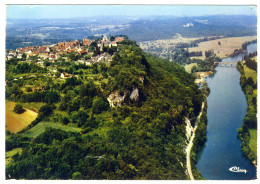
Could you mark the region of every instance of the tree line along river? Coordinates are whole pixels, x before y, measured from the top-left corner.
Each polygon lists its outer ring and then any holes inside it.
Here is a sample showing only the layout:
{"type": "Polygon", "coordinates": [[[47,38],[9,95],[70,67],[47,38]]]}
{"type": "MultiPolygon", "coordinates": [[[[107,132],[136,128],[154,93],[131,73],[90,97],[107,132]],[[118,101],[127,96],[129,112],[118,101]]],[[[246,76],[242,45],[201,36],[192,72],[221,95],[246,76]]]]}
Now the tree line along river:
{"type": "MultiPolygon", "coordinates": [[[[241,142],[238,136],[237,128],[240,128],[243,122],[246,112],[247,105],[246,98],[240,86],[240,73],[236,67],[217,67],[214,75],[208,77],[206,80],[210,89],[210,94],[207,99],[208,106],[207,113],[208,120],[207,133],[207,140],[204,147],[197,155],[198,162],[197,162],[196,166],[204,178],[210,180],[248,180],[256,178],[256,168],[246,156],[242,152],[240,146],[241,142]],[[230,168],[234,168],[235,166],[241,170],[246,170],[246,172],[232,172],[230,168]]],[[[237,62],[242,60],[243,55],[237,55],[239,56],[225,58],[221,61],[230,62],[237,62]]],[[[248,53],[255,52],[257,47],[256,43],[247,46],[248,53]]]]}

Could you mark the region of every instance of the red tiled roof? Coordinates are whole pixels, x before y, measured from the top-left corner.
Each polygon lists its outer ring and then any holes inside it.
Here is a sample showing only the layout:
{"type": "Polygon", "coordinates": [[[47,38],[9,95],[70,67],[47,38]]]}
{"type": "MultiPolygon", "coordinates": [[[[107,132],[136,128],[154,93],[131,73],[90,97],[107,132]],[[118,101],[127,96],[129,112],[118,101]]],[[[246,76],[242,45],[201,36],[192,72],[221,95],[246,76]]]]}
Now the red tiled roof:
{"type": "Polygon", "coordinates": [[[115,40],[115,42],[120,42],[124,40],[124,37],[116,37],[115,40]]]}
{"type": "Polygon", "coordinates": [[[80,54],[84,54],[88,52],[85,51],[81,51],[80,54]]]}
{"type": "Polygon", "coordinates": [[[65,44],[65,42],[59,42],[58,45],[60,46],[64,46],[65,44]]]}

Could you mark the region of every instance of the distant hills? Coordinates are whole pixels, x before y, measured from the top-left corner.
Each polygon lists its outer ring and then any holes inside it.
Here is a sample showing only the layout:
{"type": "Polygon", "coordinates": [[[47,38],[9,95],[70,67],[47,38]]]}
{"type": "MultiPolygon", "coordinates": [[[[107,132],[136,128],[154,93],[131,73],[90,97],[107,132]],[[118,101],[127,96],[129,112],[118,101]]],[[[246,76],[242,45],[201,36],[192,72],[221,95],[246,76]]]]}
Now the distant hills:
{"type": "Polygon", "coordinates": [[[213,16],[189,17],[157,16],[143,17],[124,16],[94,17],[62,19],[7,19],[6,32],[6,49],[15,49],[19,47],[24,47],[34,45],[40,45],[56,43],[60,41],[66,41],[78,39],[82,39],[89,36],[109,35],[124,34],[128,35],[130,39],[137,41],[143,41],[172,38],[177,34],[180,34],[184,37],[219,36],[231,37],[236,36],[245,36],[256,35],[257,27],[256,28],[257,16],[233,15],[215,15],[213,16]]]}
{"type": "Polygon", "coordinates": [[[223,36],[228,37],[241,36],[256,35],[256,16],[233,16],[214,16],[192,17],[163,17],[155,19],[145,20],[139,20],[132,23],[129,29],[126,29],[124,33],[128,35],[132,39],[139,41],[144,41],[162,39],[170,38],[176,35],[177,33],[182,35],[184,37],[191,37],[214,36],[223,36]]]}

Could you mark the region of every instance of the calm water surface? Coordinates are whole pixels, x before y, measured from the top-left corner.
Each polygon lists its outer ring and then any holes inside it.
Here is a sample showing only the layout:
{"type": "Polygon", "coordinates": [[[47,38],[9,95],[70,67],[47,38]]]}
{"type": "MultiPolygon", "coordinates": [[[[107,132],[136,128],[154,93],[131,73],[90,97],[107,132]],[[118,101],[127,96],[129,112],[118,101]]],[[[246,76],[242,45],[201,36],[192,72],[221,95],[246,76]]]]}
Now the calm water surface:
{"type": "MultiPolygon", "coordinates": [[[[237,130],[242,124],[246,111],[247,105],[245,96],[239,83],[240,77],[239,71],[234,67],[216,67],[217,72],[212,76],[207,79],[208,84],[211,91],[207,99],[208,105],[207,114],[208,118],[207,137],[207,141],[203,149],[198,155],[198,162],[196,166],[202,174],[203,177],[209,180],[247,180],[256,178],[256,169],[246,157],[242,153],[240,146],[241,142],[236,135],[238,135],[237,130]],[[248,173],[238,173],[229,171],[230,168],[234,166],[240,167],[240,169],[246,169],[248,173]]],[[[236,62],[242,59],[243,55],[239,55],[235,57],[222,59],[225,61],[236,62]]],[[[255,46],[250,47],[250,52],[254,52],[254,47],[256,51],[256,43],[255,46]]]]}

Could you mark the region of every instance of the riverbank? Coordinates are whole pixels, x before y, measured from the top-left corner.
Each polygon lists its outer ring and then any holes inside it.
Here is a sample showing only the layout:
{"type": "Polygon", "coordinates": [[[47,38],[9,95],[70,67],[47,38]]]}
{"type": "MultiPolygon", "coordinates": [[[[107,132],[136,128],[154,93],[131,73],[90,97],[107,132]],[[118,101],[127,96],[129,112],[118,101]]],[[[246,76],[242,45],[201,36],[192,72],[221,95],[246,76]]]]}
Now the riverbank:
{"type": "MultiPolygon", "coordinates": [[[[205,102],[202,102],[201,111],[197,117],[194,128],[191,129],[192,136],[190,137],[189,142],[186,148],[186,163],[187,171],[188,175],[191,180],[194,180],[193,171],[194,169],[191,168],[195,168],[195,165],[193,164],[194,160],[191,160],[191,153],[193,153],[192,150],[194,147],[192,146],[198,147],[197,142],[195,142],[195,137],[197,138],[199,136],[196,136],[196,131],[200,126],[199,125],[201,122],[201,118],[203,114],[204,111],[205,113],[205,102]],[[194,141],[195,143],[194,145],[194,141]]],[[[197,172],[195,178],[196,180],[197,178],[197,172]]],[[[201,179],[203,178],[198,178],[201,179]]],[[[194,156],[193,154],[192,156],[194,156]]],[[[203,123],[204,125],[204,122],[203,123]]]]}
{"type": "MultiPolygon", "coordinates": [[[[197,152],[195,162],[196,160],[196,167],[200,172],[203,178],[210,180],[235,180],[254,179],[256,173],[255,168],[251,163],[242,153],[240,146],[241,142],[238,138],[237,130],[242,124],[246,111],[247,104],[245,96],[239,84],[240,74],[236,68],[232,67],[217,67],[214,76],[207,78],[207,82],[210,89],[210,93],[207,99],[207,118],[208,118],[206,134],[207,138],[206,144],[202,147],[201,151],[197,152]],[[233,166],[237,166],[248,171],[246,174],[241,174],[230,172],[229,169],[233,166]]],[[[196,135],[199,139],[205,135],[203,129],[199,135],[199,129],[196,130],[196,135]]],[[[191,158],[196,153],[194,149],[194,153],[191,154],[191,158]]]]}
{"type": "Polygon", "coordinates": [[[237,67],[241,75],[240,80],[240,84],[245,95],[246,96],[247,104],[248,105],[246,114],[244,118],[242,126],[238,129],[239,137],[241,141],[241,149],[244,154],[251,160],[253,164],[257,167],[257,119],[256,115],[257,111],[257,103],[256,105],[257,97],[257,91],[256,87],[257,81],[257,72],[254,70],[250,69],[247,65],[248,62],[243,61],[238,63],[237,67]]]}
{"type": "MultiPolygon", "coordinates": [[[[237,69],[232,67],[214,67],[214,77],[209,77],[207,80],[211,93],[207,99],[208,105],[206,115],[206,119],[208,116],[208,127],[206,123],[204,130],[200,123],[201,130],[197,129],[195,137],[193,141],[193,147],[191,154],[191,160],[190,162],[194,178],[197,179],[221,180],[240,179],[255,179],[256,169],[241,153],[241,141],[237,137],[237,130],[241,125],[246,112],[246,99],[239,83],[239,77],[241,76],[237,69]],[[235,162],[239,167],[247,169],[248,173],[245,175],[235,175],[228,170],[235,162]],[[199,148],[195,144],[197,136],[199,144],[201,139],[204,146],[199,148]],[[207,144],[204,142],[207,138],[207,144]]],[[[236,62],[241,61],[243,56],[239,55],[234,57],[228,57],[222,60],[226,62],[236,62]]],[[[250,141],[250,146],[255,145],[254,141],[250,141]]],[[[252,134],[257,131],[247,131],[252,134]]]]}
{"type": "Polygon", "coordinates": [[[195,81],[196,84],[200,84],[205,82],[205,78],[215,73],[212,71],[208,71],[206,72],[196,72],[195,75],[196,78],[195,81]]]}
{"type": "Polygon", "coordinates": [[[247,48],[248,45],[253,44],[257,42],[256,38],[255,40],[251,41],[244,42],[242,45],[242,49],[235,49],[233,53],[229,55],[229,57],[233,57],[239,55],[246,55],[248,53],[247,48]]]}
{"type": "Polygon", "coordinates": [[[188,140],[188,143],[186,149],[186,160],[187,174],[191,180],[197,179],[201,180],[204,179],[201,174],[199,170],[197,169],[195,165],[196,161],[196,154],[201,150],[205,143],[207,138],[206,136],[207,124],[207,96],[209,95],[210,91],[210,90],[206,82],[204,82],[201,87],[201,88],[203,95],[203,101],[201,106],[201,110],[195,121],[194,127],[193,128],[190,121],[187,117],[185,121],[186,123],[186,136],[188,140]]]}

